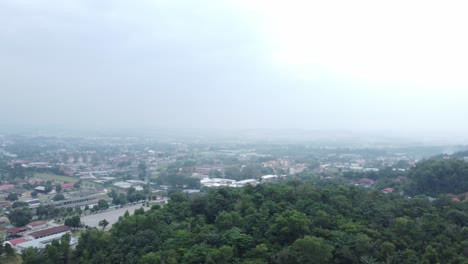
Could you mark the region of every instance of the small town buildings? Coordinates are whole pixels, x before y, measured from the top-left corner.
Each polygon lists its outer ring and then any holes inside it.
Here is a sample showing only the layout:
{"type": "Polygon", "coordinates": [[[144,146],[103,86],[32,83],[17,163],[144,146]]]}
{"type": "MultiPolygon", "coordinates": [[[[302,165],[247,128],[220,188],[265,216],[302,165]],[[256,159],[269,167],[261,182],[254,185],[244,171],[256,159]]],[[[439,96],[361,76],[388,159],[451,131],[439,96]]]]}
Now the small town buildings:
{"type": "Polygon", "coordinates": [[[201,186],[208,187],[237,187],[237,182],[236,180],[220,178],[205,178],[201,180],[200,181],[201,186]]]}

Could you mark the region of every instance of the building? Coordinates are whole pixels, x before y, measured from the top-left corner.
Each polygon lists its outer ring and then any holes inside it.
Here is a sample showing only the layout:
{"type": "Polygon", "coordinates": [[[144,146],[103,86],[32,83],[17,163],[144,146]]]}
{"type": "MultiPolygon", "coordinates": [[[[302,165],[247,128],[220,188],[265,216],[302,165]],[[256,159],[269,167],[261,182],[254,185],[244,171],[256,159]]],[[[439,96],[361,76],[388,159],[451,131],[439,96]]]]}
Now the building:
{"type": "Polygon", "coordinates": [[[11,235],[20,235],[26,231],[27,231],[27,228],[23,227],[12,227],[14,228],[9,228],[7,231],[8,234],[11,235]]]}
{"type": "Polygon", "coordinates": [[[264,182],[271,182],[275,181],[278,177],[277,175],[263,175],[265,176],[261,176],[261,181],[264,182]]]}
{"type": "Polygon", "coordinates": [[[41,229],[47,228],[47,222],[43,221],[34,221],[36,222],[32,222],[25,226],[30,230],[33,231],[41,229]]]}
{"type": "Polygon", "coordinates": [[[10,245],[13,249],[17,250],[17,245],[28,241],[26,238],[22,237],[14,239],[4,242],[3,245],[10,244],[10,245]]]}
{"type": "MultiPolygon", "coordinates": [[[[65,233],[57,233],[59,234],[54,234],[49,236],[36,239],[28,241],[25,241],[16,245],[16,248],[17,252],[21,254],[24,250],[31,247],[40,249],[44,249],[47,245],[51,244],[52,242],[56,240],[60,240],[65,233]]],[[[73,249],[74,248],[78,242],[78,238],[74,237],[71,237],[70,241],[70,245],[73,249]]]]}
{"type": "Polygon", "coordinates": [[[71,232],[71,228],[67,226],[64,225],[60,226],[59,226],[46,229],[37,231],[29,234],[27,235],[35,239],[46,237],[57,234],[61,234],[63,235],[71,232]]]}
{"type": "Polygon", "coordinates": [[[96,198],[92,197],[84,197],[82,198],[70,199],[56,202],[55,204],[56,208],[68,208],[73,207],[71,208],[79,207],[83,210],[86,206],[91,207],[98,204],[98,200],[96,198]]]}

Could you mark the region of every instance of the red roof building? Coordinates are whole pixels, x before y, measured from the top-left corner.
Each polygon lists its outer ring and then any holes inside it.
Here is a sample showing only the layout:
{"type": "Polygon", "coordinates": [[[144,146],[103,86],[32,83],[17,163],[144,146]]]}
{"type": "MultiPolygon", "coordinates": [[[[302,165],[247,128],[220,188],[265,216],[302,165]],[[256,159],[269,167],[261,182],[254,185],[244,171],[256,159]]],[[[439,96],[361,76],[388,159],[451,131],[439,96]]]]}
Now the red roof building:
{"type": "Polygon", "coordinates": [[[71,228],[67,226],[63,225],[61,226],[53,227],[51,228],[38,231],[28,234],[35,239],[44,237],[60,233],[66,232],[70,232],[71,230],[71,228]]]}
{"type": "Polygon", "coordinates": [[[13,247],[14,247],[19,244],[22,243],[29,241],[23,237],[19,238],[18,238],[11,240],[5,242],[8,243],[13,247]]]}
{"type": "Polygon", "coordinates": [[[26,231],[27,231],[27,228],[23,227],[13,227],[15,228],[11,228],[7,230],[8,233],[12,235],[17,235],[26,231]]]}

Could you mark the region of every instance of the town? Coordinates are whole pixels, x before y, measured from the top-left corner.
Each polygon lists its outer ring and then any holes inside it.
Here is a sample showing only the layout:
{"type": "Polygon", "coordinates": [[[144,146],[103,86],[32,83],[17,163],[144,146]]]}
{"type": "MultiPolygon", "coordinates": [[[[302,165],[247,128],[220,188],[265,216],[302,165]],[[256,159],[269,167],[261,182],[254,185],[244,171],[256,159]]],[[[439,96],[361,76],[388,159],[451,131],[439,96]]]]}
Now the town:
{"type": "Polygon", "coordinates": [[[69,233],[71,248],[76,245],[81,230],[96,227],[107,230],[122,217],[166,204],[172,191],[182,191],[188,195],[195,195],[210,188],[225,187],[233,188],[293,180],[338,181],[364,188],[374,188],[384,193],[402,193],[401,185],[407,179],[406,173],[418,160],[440,151],[439,147],[421,147],[342,148],[308,145],[241,142],[219,144],[160,142],[155,139],[119,137],[103,137],[97,138],[33,135],[1,135],[0,143],[0,236],[6,248],[20,253],[28,247],[42,248],[69,233]]]}

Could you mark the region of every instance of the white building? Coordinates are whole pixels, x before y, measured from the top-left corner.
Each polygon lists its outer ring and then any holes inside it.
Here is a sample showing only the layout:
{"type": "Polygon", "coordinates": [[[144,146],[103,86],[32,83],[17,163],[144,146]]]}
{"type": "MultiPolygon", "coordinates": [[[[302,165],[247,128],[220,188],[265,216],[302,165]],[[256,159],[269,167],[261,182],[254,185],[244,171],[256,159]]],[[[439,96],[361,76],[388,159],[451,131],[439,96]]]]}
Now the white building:
{"type": "Polygon", "coordinates": [[[276,175],[263,175],[265,176],[261,176],[261,181],[264,182],[271,182],[277,179],[279,177],[276,175]]]}
{"type": "MultiPolygon", "coordinates": [[[[49,244],[56,240],[60,240],[65,233],[61,233],[57,234],[41,238],[28,241],[21,243],[16,245],[17,252],[21,254],[25,249],[32,247],[40,249],[43,249],[49,244]]],[[[74,237],[71,237],[70,245],[73,249],[74,248],[78,242],[78,238],[74,237]]]]}

